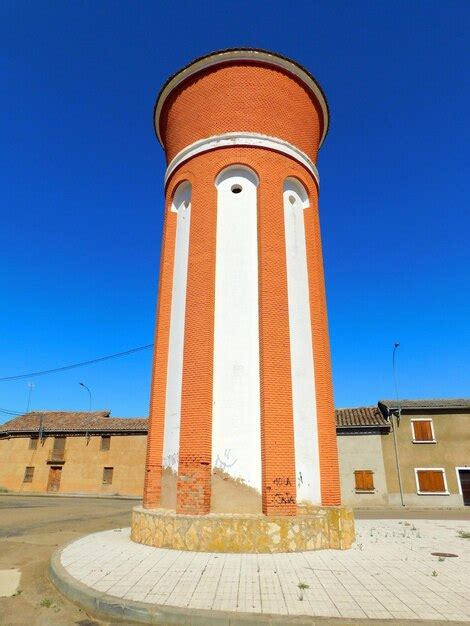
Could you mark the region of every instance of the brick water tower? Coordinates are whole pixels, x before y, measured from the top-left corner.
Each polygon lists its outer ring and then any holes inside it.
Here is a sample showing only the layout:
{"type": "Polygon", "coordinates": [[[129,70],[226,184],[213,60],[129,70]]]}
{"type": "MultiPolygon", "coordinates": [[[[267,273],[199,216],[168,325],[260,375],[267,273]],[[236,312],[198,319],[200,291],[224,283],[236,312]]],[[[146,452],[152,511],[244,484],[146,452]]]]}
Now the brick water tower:
{"type": "Polygon", "coordinates": [[[132,539],[146,544],[183,549],[262,552],[350,546],[355,533],[351,511],[341,506],[334,406],[318,205],[319,177],[316,165],[318,151],[327,134],[329,118],[326,98],[313,75],[295,62],[277,54],[255,49],[235,49],[217,52],[195,60],[168,80],[157,97],[154,113],[155,132],[166,153],[165,207],[143,506],[133,510],[132,539]]]}

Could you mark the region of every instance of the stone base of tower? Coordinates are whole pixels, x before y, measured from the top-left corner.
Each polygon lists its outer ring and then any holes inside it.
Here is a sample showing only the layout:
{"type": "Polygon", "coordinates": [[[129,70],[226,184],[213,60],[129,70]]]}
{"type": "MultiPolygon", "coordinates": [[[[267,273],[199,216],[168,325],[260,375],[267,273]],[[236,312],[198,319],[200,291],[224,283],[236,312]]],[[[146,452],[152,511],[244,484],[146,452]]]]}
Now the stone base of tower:
{"type": "Polygon", "coordinates": [[[295,516],[267,516],[260,514],[229,514],[183,515],[167,509],[148,509],[138,506],[133,509],[131,529],[131,540],[154,547],[203,552],[255,553],[293,552],[326,549],[349,549],[355,539],[354,519],[352,510],[346,507],[306,507],[303,513],[295,516]]]}

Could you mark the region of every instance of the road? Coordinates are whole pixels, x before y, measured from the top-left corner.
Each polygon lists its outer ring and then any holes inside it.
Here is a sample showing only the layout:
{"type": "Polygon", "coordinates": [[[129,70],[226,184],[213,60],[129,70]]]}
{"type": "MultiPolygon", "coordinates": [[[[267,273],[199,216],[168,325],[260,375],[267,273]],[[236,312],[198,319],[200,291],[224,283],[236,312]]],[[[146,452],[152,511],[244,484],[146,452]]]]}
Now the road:
{"type": "MultiPolygon", "coordinates": [[[[110,623],[95,620],[60,595],[48,580],[47,571],[50,555],[57,547],[88,533],[114,528],[130,526],[131,509],[137,502],[131,500],[61,497],[45,497],[0,495],[0,569],[18,568],[21,572],[20,593],[13,597],[0,599],[0,624],[7,626],[90,626],[110,623]]],[[[363,519],[470,519],[470,510],[443,510],[425,511],[390,509],[377,511],[369,510],[356,510],[356,517],[363,519]]]]}
{"type": "Polygon", "coordinates": [[[129,526],[132,507],[137,503],[131,500],[85,498],[0,496],[0,569],[18,568],[21,572],[20,593],[12,598],[0,598],[0,624],[7,626],[66,626],[70,625],[87,626],[105,624],[91,618],[83,611],[61,596],[49,581],[47,574],[48,563],[52,553],[57,547],[86,534],[112,528],[129,526]]]}

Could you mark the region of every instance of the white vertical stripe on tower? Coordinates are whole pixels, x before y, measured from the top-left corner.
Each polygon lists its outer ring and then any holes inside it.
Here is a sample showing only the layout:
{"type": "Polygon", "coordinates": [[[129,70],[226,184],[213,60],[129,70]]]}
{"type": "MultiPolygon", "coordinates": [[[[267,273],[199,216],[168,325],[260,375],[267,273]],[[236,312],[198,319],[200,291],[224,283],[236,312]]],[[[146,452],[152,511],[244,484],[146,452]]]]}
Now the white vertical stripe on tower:
{"type": "Polygon", "coordinates": [[[257,177],[252,171],[236,166],[221,173],[216,181],[217,191],[217,230],[215,298],[214,360],[212,444],[212,467],[261,491],[260,381],[259,366],[258,287],[257,211],[257,177]]]}
{"type": "Polygon", "coordinates": [[[186,294],[189,242],[191,203],[191,185],[184,181],[176,190],[171,208],[177,215],[176,239],[175,244],[172,294],[167,379],[164,430],[163,461],[163,467],[178,472],[179,438],[180,432],[183,355],[186,294]]]}
{"type": "Polygon", "coordinates": [[[287,268],[289,321],[293,401],[295,457],[297,486],[297,500],[321,503],[319,455],[312,338],[306,246],[304,222],[304,209],[309,206],[307,194],[299,182],[288,178],[284,185],[284,208],[287,268]]]}

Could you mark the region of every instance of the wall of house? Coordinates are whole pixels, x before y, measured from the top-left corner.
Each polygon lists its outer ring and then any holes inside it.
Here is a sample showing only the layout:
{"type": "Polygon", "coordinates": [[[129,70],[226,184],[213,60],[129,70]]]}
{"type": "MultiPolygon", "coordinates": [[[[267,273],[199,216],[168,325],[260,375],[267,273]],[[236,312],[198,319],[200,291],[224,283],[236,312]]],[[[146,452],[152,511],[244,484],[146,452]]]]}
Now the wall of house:
{"type": "MultiPolygon", "coordinates": [[[[400,426],[396,429],[405,505],[421,507],[463,507],[463,499],[459,492],[457,481],[456,467],[470,466],[470,412],[436,413],[413,411],[407,411],[401,418],[400,426]],[[449,495],[419,495],[417,491],[415,468],[444,468],[449,495]],[[436,443],[413,443],[411,420],[417,417],[432,418],[436,443]]],[[[392,432],[388,437],[382,438],[383,453],[390,504],[400,505],[400,499],[392,432]]]]}
{"type": "MultiPolygon", "coordinates": [[[[54,463],[54,467],[62,466],[59,493],[119,494],[141,496],[143,491],[145,455],[147,437],[143,435],[111,435],[109,452],[100,450],[101,436],[92,436],[88,439],[83,436],[71,436],[66,438],[65,451],[65,461],[62,465],[54,463]],[[112,484],[103,485],[103,467],[113,467],[113,475],[112,484]]],[[[0,439],[0,486],[12,491],[36,493],[47,491],[48,480],[51,465],[47,463],[54,444],[54,437],[47,437],[42,441],[38,441],[37,450],[29,450],[29,437],[12,437],[8,439],[0,439]],[[31,483],[23,483],[26,466],[34,467],[34,477],[31,483]]]]}
{"type": "Polygon", "coordinates": [[[388,505],[388,496],[381,440],[386,439],[390,435],[373,434],[369,435],[357,434],[338,435],[338,446],[340,469],[341,493],[342,503],[348,506],[357,507],[384,507],[388,505]],[[354,470],[372,470],[374,474],[374,493],[356,493],[354,470]]]}

